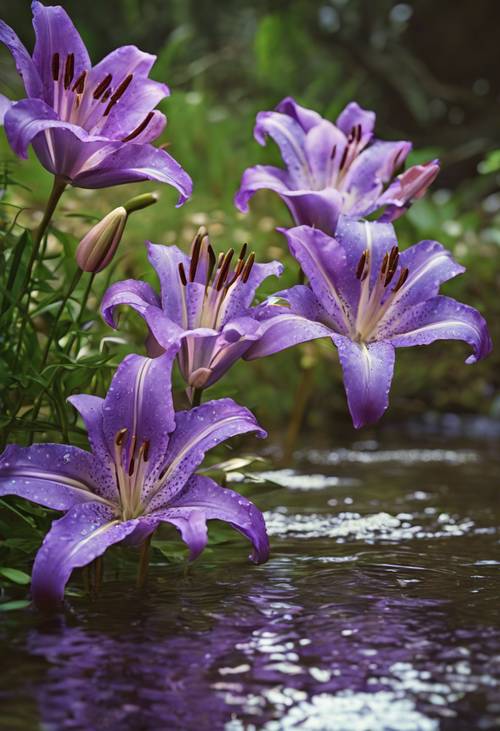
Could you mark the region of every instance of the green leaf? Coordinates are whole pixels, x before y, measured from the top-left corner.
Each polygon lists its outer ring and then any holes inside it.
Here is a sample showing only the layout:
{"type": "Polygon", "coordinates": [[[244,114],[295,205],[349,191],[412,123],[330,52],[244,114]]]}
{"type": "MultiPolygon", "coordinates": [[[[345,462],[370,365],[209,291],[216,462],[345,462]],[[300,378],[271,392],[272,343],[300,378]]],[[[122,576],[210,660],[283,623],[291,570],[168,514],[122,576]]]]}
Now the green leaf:
{"type": "Polygon", "coordinates": [[[26,585],[30,583],[31,579],[29,575],[22,571],[14,568],[6,567],[0,567],[0,574],[14,583],[22,585],[26,585]]]}
{"type": "Polygon", "coordinates": [[[31,602],[28,600],[14,600],[0,604],[0,611],[5,612],[9,611],[13,611],[26,608],[30,606],[31,602]]]}

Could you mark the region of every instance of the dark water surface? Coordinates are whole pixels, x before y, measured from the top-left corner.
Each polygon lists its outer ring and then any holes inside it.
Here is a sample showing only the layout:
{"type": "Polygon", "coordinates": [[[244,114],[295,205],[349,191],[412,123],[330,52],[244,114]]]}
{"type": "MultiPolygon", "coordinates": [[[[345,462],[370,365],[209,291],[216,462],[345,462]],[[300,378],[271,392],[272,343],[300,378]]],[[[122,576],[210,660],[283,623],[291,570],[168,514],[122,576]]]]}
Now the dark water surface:
{"type": "Polygon", "coordinates": [[[44,731],[77,730],[222,729],[226,731],[300,729],[343,731],[469,731],[498,728],[500,713],[499,551],[498,546],[500,457],[496,439],[446,439],[413,434],[405,437],[388,436],[385,441],[305,448],[298,454],[294,470],[268,474],[276,484],[254,485],[253,497],[265,511],[273,548],[270,562],[257,568],[246,563],[247,547],[239,538],[213,546],[187,573],[180,562],[153,566],[147,591],[140,593],[129,580],[108,578],[98,600],[75,599],[66,615],[48,621],[33,611],[5,613],[0,627],[1,687],[0,728],[10,731],[40,729],[44,731]]]}

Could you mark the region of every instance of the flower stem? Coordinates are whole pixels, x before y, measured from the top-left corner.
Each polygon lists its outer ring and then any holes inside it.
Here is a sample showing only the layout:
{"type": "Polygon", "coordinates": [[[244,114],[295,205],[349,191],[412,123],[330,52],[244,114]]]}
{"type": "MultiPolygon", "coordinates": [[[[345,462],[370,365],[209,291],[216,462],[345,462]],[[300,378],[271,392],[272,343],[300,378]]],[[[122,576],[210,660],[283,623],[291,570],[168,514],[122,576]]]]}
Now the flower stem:
{"type": "Polygon", "coordinates": [[[282,465],[289,465],[304,419],[306,409],[312,390],[314,379],[314,365],[307,367],[301,366],[301,377],[297,387],[294,402],[294,406],[285,438],[283,448],[282,465]]]}
{"type": "Polygon", "coordinates": [[[140,551],[139,568],[137,578],[137,585],[140,589],[144,586],[147,578],[149,566],[150,547],[152,536],[153,535],[149,535],[144,541],[140,547],[140,551]]]}
{"type": "Polygon", "coordinates": [[[22,289],[24,291],[31,278],[35,260],[37,259],[41,243],[60,199],[65,189],[67,184],[57,176],[55,175],[52,189],[41,221],[35,233],[33,240],[33,246],[22,289]]]}
{"type": "Polygon", "coordinates": [[[193,391],[192,400],[192,404],[191,402],[192,407],[196,407],[200,405],[203,392],[203,389],[199,388],[194,388],[193,391]]]}
{"type": "Polygon", "coordinates": [[[79,267],[75,272],[75,273],[67,290],[61,302],[57,312],[50,332],[46,343],[42,359],[41,368],[42,370],[46,364],[52,343],[53,343],[58,325],[67,303],[78,284],[83,273],[83,272],[79,267]]]}

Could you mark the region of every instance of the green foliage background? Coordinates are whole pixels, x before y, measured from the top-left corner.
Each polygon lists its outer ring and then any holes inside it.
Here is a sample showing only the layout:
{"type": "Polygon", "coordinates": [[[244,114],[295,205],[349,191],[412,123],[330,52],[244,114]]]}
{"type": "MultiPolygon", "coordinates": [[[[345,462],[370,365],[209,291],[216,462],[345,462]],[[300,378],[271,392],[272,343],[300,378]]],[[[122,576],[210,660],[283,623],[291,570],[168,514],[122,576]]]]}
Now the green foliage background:
{"type": "MultiPolygon", "coordinates": [[[[257,111],[271,107],[288,94],[332,119],[352,99],[378,112],[377,135],[387,139],[411,139],[415,144],[412,162],[440,156],[444,170],[429,195],[396,224],[403,247],[425,238],[441,240],[468,269],[465,275],[445,287],[445,292],[479,308],[486,315],[495,341],[499,335],[500,169],[498,129],[500,113],[494,18],[500,19],[498,4],[484,0],[473,3],[435,2],[394,3],[390,0],[272,1],[119,0],[103,3],[83,3],[74,0],[62,2],[80,30],[94,60],[118,45],[133,43],[159,56],[152,76],[169,84],[173,95],[161,105],[170,122],[161,140],[192,176],[195,186],[193,200],[176,210],[174,191],[162,187],[160,203],[131,218],[114,267],[96,276],[79,335],[80,354],[64,364],[56,383],[61,395],[41,437],[46,438],[65,421],[74,442],[83,440],[71,410],[65,408],[63,396],[72,391],[103,390],[114,366],[129,351],[143,352],[145,328],[131,311],[123,312],[120,333],[112,333],[96,316],[100,296],[110,278],[142,277],[155,282],[145,257],[143,240],[188,246],[198,226],[205,223],[218,250],[248,241],[261,259],[280,258],[289,265],[280,287],[296,281],[296,269],[275,226],[289,224],[288,212],[273,193],[258,193],[245,217],[231,203],[244,167],[260,162],[281,163],[273,145],[263,149],[252,139],[252,127],[257,111]],[[102,341],[110,336],[122,337],[126,342],[102,341]]],[[[299,363],[316,364],[307,424],[324,428],[340,420],[350,429],[336,353],[324,342],[251,363],[240,363],[209,394],[231,395],[255,410],[260,420],[278,432],[288,419],[300,382],[299,363]]],[[[468,368],[463,362],[466,354],[462,344],[440,342],[426,348],[398,351],[397,369],[386,423],[431,410],[492,414],[499,411],[500,358],[495,351],[486,362],[468,368]]],[[[47,291],[64,289],[74,270],[73,253],[90,220],[74,214],[99,216],[134,194],[159,186],[140,184],[102,191],[67,190],[57,214],[49,246],[56,253],[63,247],[67,257],[57,270],[48,263],[44,276],[47,291]]],[[[10,231],[13,212],[19,213],[14,233],[33,227],[49,193],[51,180],[33,156],[27,163],[15,159],[1,135],[0,158],[11,181],[0,208],[4,229],[10,231]]],[[[28,403],[46,376],[37,369],[40,346],[50,328],[56,305],[49,302],[38,315],[38,329],[24,355],[20,371],[13,373],[11,361],[0,362],[0,379],[13,379],[28,403]]],[[[32,48],[30,2],[17,2],[3,9],[3,17],[32,48]]],[[[16,99],[23,95],[9,53],[0,54],[0,91],[16,99]]],[[[83,280],[72,305],[75,314],[86,284],[83,280]]],[[[5,236],[2,255],[9,256],[13,238],[5,236]]],[[[76,326],[67,315],[60,335],[76,326]]],[[[26,428],[26,420],[15,425],[21,440],[26,428]]]]}

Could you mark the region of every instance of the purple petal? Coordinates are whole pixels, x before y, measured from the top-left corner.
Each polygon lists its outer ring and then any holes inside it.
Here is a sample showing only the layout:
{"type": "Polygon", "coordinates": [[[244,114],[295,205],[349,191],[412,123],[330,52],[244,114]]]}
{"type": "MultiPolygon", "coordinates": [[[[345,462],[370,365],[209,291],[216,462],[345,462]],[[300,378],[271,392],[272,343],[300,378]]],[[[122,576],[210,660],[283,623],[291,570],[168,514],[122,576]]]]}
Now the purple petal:
{"type": "Polygon", "coordinates": [[[362,139],[369,139],[373,133],[376,119],[375,113],[364,109],[355,102],[351,102],[346,106],[337,119],[336,125],[347,137],[355,125],[361,125],[362,135],[362,139]]]}
{"type": "Polygon", "coordinates": [[[331,235],[335,234],[342,204],[342,196],[336,189],[332,188],[316,191],[295,190],[280,195],[288,207],[296,224],[309,226],[317,228],[331,235]]]}
{"type": "Polygon", "coordinates": [[[171,433],[176,428],[171,386],[171,369],[176,353],[175,349],[171,349],[155,360],[135,355],[128,356],[123,360],[115,374],[105,400],[103,412],[103,430],[109,452],[114,453],[116,434],[123,429],[128,429],[123,442],[124,464],[129,465],[134,447],[139,449],[144,442],[149,443],[149,454],[146,470],[146,481],[155,479],[159,467],[164,463],[163,459],[171,433]]]}
{"type": "Polygon", "coordinates": [[[155,180],[172,186],[178,190],[180,194],[177,205],[181,205],[192,195],[192,182],[189,176],[172,156],[162,149],[156,148],[148,144],[135,144],[125,143],[117,149],[112,149],[110,153],[91,168],[85,167],[75,174],[73,178],[73,184],[79,187],[88,188],[99,188],[145,180],[155,180]]]}
{"type": "Polygon", "coordinates": [[[205,403],[193,409],[176,413],[176,428],[171,437],[163,463],[167,467],[161,489],[149,493],[150,511],[168,505],[172,499],[184,486],[194,471],[202,462],[207,451],[222,442],[234,436],[252,431],[256,432],[258,437],[263,438],[267,435],[258,424],[252,413],[228,398],[205,403]]]}
{"type": "Polygon", "coordinates": [[[387,142],[377,141],[366,149],[354,160],[347,173],[342,188],[347,191],[352,202],[347,212],[350,216],[360,218],[367,215],[379,207],[379,199],[382,193],[384,184],[390,180],[398,166],[405,160],[411,149],[411,142],[387,142]]]}
{"type": "Polygon", "coordinates": [[[354,342],[344,336],[334,335],[332,339],[337,347],[344,377],[344,382],[349,408],[355,429],[377,422],[382,416],[388,405],[388,397],[393,374],[395,355],[393,346],[386,342],[362,343],[354,342]]]}
{"type": "Polygon", "coordinates": [[[48,103],[52,103],[54,83],[52,72],[52,60],[55,53],[59,53],[60,65],[64,71],[67,57],[72,53],[74,58],[74,78],[77,79],[83,71],[90,71],[91,63],[86,48],[78,32],[64,9],[60,6],[45,6],[38,2],[32,2],[33,22],[36,38],[33,56],[33,61],[42,79],[44,88],[44,98],[48,103]]]}
{"type": "Polygon", "coordinates": [[[258,341],[248,349],[244,356],[245,361],[267,356],[304,342],[319,338],[331,336],[332,329],[320,323],[312,321],[299,315],[290,313],[288,314],[278,314],[261,323],[261,335],[258,341]]]}
{"type": "Polygon", "coordinates": [[[482,315],[475,309],[446,296],[436,296],[409,309],[400,317],[391,334],[390,341],[394,347],[421,345],[425,345],[441,339],[452,339],[463,340],[472,347],[473,353],[466,359],[466,363],[470,364],[484,358],[491,352],[492,344],[486,323],[482,315]]]}
{"type": "Polygon", "coordinates": [[[394,181],[379,199],[378,204],[387,206],[380,220],[385,221],[390,221],[395,220],[401,216],[411,204],[412,201],[420,198],[424,195],[439,173],[439,160],[435,160],[422,165],[415,165],[407,170],[394,181]]]}
{"type": "Polygon", "coordinates": [[[110,508],[97,503],[86,503],[73,506],[67,514],[54,522],[35,558],[32,575],[32,596],[36,605],[47,609],[55,607],[63,600],[65,586],[74,568],[85,566],[102,554],[112,545],[121,541],[132,533],[138,523],[138,519],[125,522],[121,522],[110,508]]]}
{"type": "Polygon", "coordinates": [[[118,498],[118,494],[112,455],[109,451],[105,440],[103,428],[103,415],[104,399],[93,395],[81,394],[68,397],[68,402],[78,411],[84,422],[88,435],[88,439],[94,456],[93,471],[99,485],[99,494],[109,500],[116,502],[118,498]]]}
{"type": "MultiPolygon", "coordinates": [[[[10,145],[16,154],[23,159],[27,158],[28,147],[35,137],[46,130],[63,130],[73,137],[78,139],[81,145],[83,140],[91,140],[87,132],[78,126],[59,120],[55,111],[46,103],[40,99],[24,99],[12,105],[5,115],[4,124],[7,137],[10,145]]],[[[94,138],[93,150],[96,143],[96,138],[94,138]]]]}
{"type": "Polygon", "coordinates": [[[273,276],[279,277],[283,273],[284,267],[279,261],[265,263],[254,263],[249,277],[245,283],[240,277],[228,292],[221,308],[221,318],[222,326],[235,318],[247,313],[255,297],[256,291],[260,286],[268,277],[273,276]]]}
{"type": "Polygon", "coordinates": [[[77,503],[100,500],[107,502],[108,484],[101,481],[102,475],[101,466],[96,464],[95,457],[88,452],[72,446],[53,444],[37,444],[26,448],[15,445],[8,445],[0,460],[0,495],[17,495],[49,508],[57,510],[67,510],[77,503]]]}
{"type": "Polygon", "coordinates": [[[189,481],[182,492],[176,496],[170,508],[199,509],[204,515],[205,519],[217,519],[228,523],[251,541],[253,548],[250,558],[256,563],[262,563],[268,560],[269,554],[269,543],[264,520],[262,514],[253,503],[232,490],[222,488],[212,480],[206,477],[195,475],[189,481]]]}
{"type": "Polygon", "coordinates": [[[192,561],[198,557],[205,547],[207,543],[208,537],[205,511],[197,506],[193,507],[171,507],[161,510],[156,511],[150,516],[152,519],[170,523],[176,527],[181,534],[182,539],[189,548],[189,560],[192,561]]]}
{"type": "Polygon", "coordinates": [[[123,97],[112,109],[106,122],[102,129],[102,133],[113,139],[126,140],[131,134],[134,144],[151,142],[159,136],[166,126],[166,118],[164,114],[157,110],[153,112],[155,106],[170,94],[167,86],[150,79],[138,78],[134,77],[123,97]],[[134,134],[137,128],[146,123],[145,130],[138,135],[134,134]]]}
{"type": "Polygon", "coordinates": [[[213,338],[218,335],[218,331],[208,328],[200,328],[184,330],[172,321],[161,309],[154,307],[148,307],[144,313],[144,317],[152,335],[160,346],[165,349],[172,347],[175,344],[179,344],[182,339],[193,338],[213,338]]]}
{"type": "Polygon", "coordinates": [[[273,139],[280,149],[283,160],[287,166],[291,185],[297,188],[311,189],[314,187],[310,176],[305,149],[305,133],[301,126],[293,119],[287,115],[275,112],[260,112],[257,117],[254,133],[255,138],[261,145],[265,144],[267,134],[273,139]]]}
{"type": "Polygon", "coordinates": [[[307,132],[313,127],[322,122],[322,117],[316,112],[300,105],[291,97],[286,97],[276,106],[276,111],[289,116],[299,123],[305,132],[307,132]]]}
{"type": "Polygon", "coordinates": [[[402,252],[399,259],[399,265],[392,281],[397,282],[399,276],[404,268],[408,268],[409,272],[407,280],[398,292],[387,316],[381,324],[381,332],[390,331],[392,327],[392,322],[398,320],[400,313],[403,313],[412,306],[437,295],[441,284],[464,272],[465,268],[453,260],[450,252],[439,243],[435,241],[426,240],[419,243],[402,252]]]}
{"type": "Polygon", "coordinates": [[[189,271],[189,257],[176,246],[170,246],[158,245],[148,242],[146,246],[149,261],[157,273],[161,289],[161,307],[168,318],[178,325],[186,325],[184,314],[183,299],[179,274],[179,263],[184,266],[185,271],[189,271]]]}
{"type": "Polygon", "coordinates": [[[337,273],[345,268],[345,254],[338,242],[321,231],[306,226],[302,226],[282,231],[286,236],[291,253],[298,261],[309,280],[313,292],[330,317],[332,322],[339,332],[347,332],[349,328],[349,314],[339,294],[336,284],[337,273]]]}
{"type": "Polygon", "coordinates": [[[27,50],[16,34],[4,21],[0,20],[0,42],[6,46],[14,58],[17,70],[23,81],[27,95],[31,97],[43,97],[43,88],[39,73],[36,66],[27,50]]]}
{"type": "Polygon", "coordinates": [[[13,105],[12,101],[2,94],[0,94],[0,125],[4,125],[4,119],[6,114],[13,105]]]}
{"type": "Polygon", "coordinates": [[[209,372],[204,388],[208,388],[220,379],[238,359],[242,357],[259,337],[261,326],[258,321],[250,317],[241,317],[229,321],[225,326],[214,343],[212,355],[206,366],[209,372]]]}
{"type": "Polygon", "coordinates": [[[131,307],[143,317],[146,310],[149,306],[160,307],[160,300],[157,294],[149,284],[138,280],[129,279],[115,283],[106,290],[101,302],[101,313],[104,321],[115,330],[118,326],[115,316],[115,310],[118,305],[127,305],[131,307]]]}
{"type": "Polygon", "coordinates": [[[313,189],[326,188],[331,185],[332,180],[336,178],[347,142],[346,137],[337,127],[327,120],[323,120],[313,127],[306,137],[305,146],[312,177],[314,182],[313,189]]]}
{"type": "Polygon", "coordinates": [[[272,166],[263,165],[259,165],[246,169],[243,174],[240,186],[234,201],[235,205],[241,212],[248,212],[248,201],[258,190],[265,189],[271,190],[280,194],[288,192],[289,188],[289,176],[287,171],[272,166]]]}

